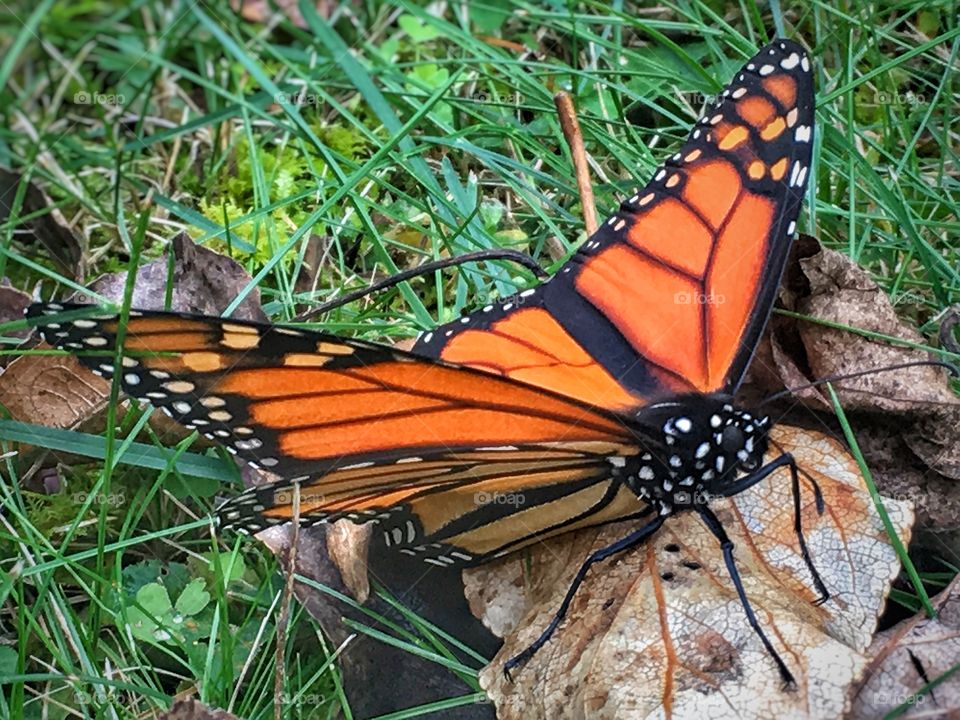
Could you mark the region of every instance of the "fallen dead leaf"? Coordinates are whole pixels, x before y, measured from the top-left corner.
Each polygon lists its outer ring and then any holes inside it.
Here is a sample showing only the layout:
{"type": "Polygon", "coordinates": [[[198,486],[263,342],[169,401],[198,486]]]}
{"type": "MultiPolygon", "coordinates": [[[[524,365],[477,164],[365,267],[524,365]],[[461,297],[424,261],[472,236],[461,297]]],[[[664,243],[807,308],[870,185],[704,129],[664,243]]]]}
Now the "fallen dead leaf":
{"type": "MultiPolygon", "coordinates": [[[[869,277],[866,272],[841,253],[823,248],[819,253],[800,262],[801,268],[809,283],[809,295],[798,302],[797,311],[821,321],[840,324],[921,344],[926,340],[899,319],[888,297],[869,277]]],[[[933,367],[915,367],[896,371],[872,374],[840,383],[837,386],[846,407],[891,411],[915,410],[939,404],[960,408],[960,402],[944,381],[945,370],[933,367]]],[[[807,322],[797,325],[813,376],[818,378],[850,373],[917,360],[931,359],[928,353],[861,338],[847,331],[807,322]]]]}
{"type": "Polygon", "coordinates": [[[237,716],[224,710],[209,707],[192,698],[176,700],[169,710],[159,715],[159,720],[237,720],[237,716]]]}
{"type": "Polygon", "coordinates": [[[14,360],[3,372],[0,387],[0,404],[6,407],[12,419],[55,428],[65,428],[72,427],[100,411],[109,395],[110,384],[89,371],[72,355],[23,355],[14,360]]]}
{"type": "MultiPolygon", "coordinates": [[[[802,235],[797,245],[798,261],[789,264],[781,295],[785,308],[810,318],[800,320],[775,315],[771,324],[771,348],[765,348],[750,366],[750,378],[767,380],[761,384],[777,390],[775,376],[787,387],[837,375],[844,375],[916,361],[935,359],[929,353],[869,338],[846,329],[830,327],[825,322],[921,345],[928,341],[914,329],[900,320],[886,293],[857,265],[843,254],[823,247],[812,237],[802,235]]],[[[846,409],[895,412],[920,412],[939,405],[960,409],[960,401],[945,382],[946,370],[936,367],[917,367],[889,372],[878,372],[834,383],[846,409]]],[[[825,388],[817,388],[821,408],[830,408],[825,388]]]]}
{"type": "Polygon", "coordinates": [[[369,524],[357,525],[349,521],[340,521],[330,525],[327,534],[327,550],[331,560],[339,570],[344,583],[349,592],[358,602],[363,603],[368,599],[370,591],[367,563],[370,542],[373,526],[369,524]]]}
{"type": "Polygon", "coordinates": [[[867,653],[871,660],[863,681],[853,687],[853,706],[846,720],[869,720],[883,716],[905,703],[909,708],[900,718],[943,718],[960,716],[960,673],[954,673],[930,692],[920,695],[919,690],[956,666],[960,657],[960,576],[932,601],[938,615],[934,620],[921,613],[887,630],[877,634],[867,653]]]}
{"type": "Polygon", "coordinates": [[[943,317],[938,335],[941,345],[946,349],[953,353],[960,355],[960,339],[958,339],[957,328],[960,327],[960,305],[956,305],[948,309],[943,317]]]}
{"type": "MultiPolygon", "coordinates": [[[[531,551],[529,578],[523,578],[524,557],[515,557],[465,572],[468,598],[489,626],[504,632],[516,627],[495,659],[481,674],[481,683],[496,705],[498,718],[651,718],[662,714],[675,718],[838,717],[845,711],[847,687],[865,668],[867,647],[899,564],[853,461],[839,443],[819,433],[779,426],[773,436],[822,485],[827,511],[819,517],[805,483],[803,521],[813,560],[832,596],[823,606],[812,606],[815,595],[793,531],[793,509],[788,472],[784,470],[733,499],[712,503],[736,546],[735,555],[748,594],[762,624],[799,682],[796,692],[781,692],[776,668],[747,622],[726,570],[718,543],[693,514],[672,517],[651,542],[594,570],[577,595],[568,616],[552,640],[509,683],[501,673],[504,662],[532,642],[551,619],[580,563],[590,552],[625,535],[633,527],[620,524],[553,540],[531,551]],[[522,611],[516,595],[522,587],[526,599],[522,611]]],[[[900,538],[908,541],[913,514],[908,502],[885,502],[900,538]]]]}
{"type": "MultiPolygon", "coordinates": [[[[836,375],[843,375],[915,361],[935,359],[921,350],[902,347],[822,324],[832,323],[919,344],[928,342],[917,331],[899,319],[888,295],[871,280],[867,273],[843,254],[822,247],[812,237],[804,236],[798,244],[800,263],[790,265],[782,296],[787,308],[807,316],[812,320],[774,317],[769,345],[761,349],[751,368],[751,377],[772,390],[776,384],[769,381],[774,374],[788,387],[836,375]]],[[[960,400],[945,381],[946,370],[936,367],[916,367],[887,372],[878,372],[834,384],[847,411],[899,413],[900,430],[911,449],[931,470],[954,479],[960,479],[960,436],[955,431],[960,425],[960,400]]],[[[797,395],[812,407],[827,410],[831,407],[824,387],[803,391],[797,395]]]]}
{"type": "MultiPolygon", "coordinates": [[[[164,310],[168,282],[172,287],[171,309],[176,311],[218,316],[251,281],[251,275],[236,261],[197,244],[183,231],[172,239],[169,252],[173,254],[173,277],[169,277],[169,258],[161,258],[138,268],[130,307],[147,310],[164,310]]],[[[127,276],[126,271],[100,276],[89,285],[91,290],[115,302],[119,302],[123,299],[127,276]]],[[[260,305],[259,290],[256,288],[245,297],[231,317],[267,323],[268,319],[260,305]]]]}
{"type": "MultiPolygon", "coordinates": [[[[28,181],[17,217],[35,216],[28,220],[20,220],[15,231],[18,242],[37,246],[46,255],[58,264],[60,270],[71,277],[80,278],[84,274],[83,238],[72,230],[58,208],[35,183],[28,181]]],[[[0,169],[0,223],[6,223],[11,213],[13,200],[23,179],[21,174],[0,169]]]]}
{"type": "MultiPolygon", "coordinates": [[[[32,301],[30,295],[11,286],[7,278],[1,278],[0,283],[0,323],[22,320],[24,310],[32,301]]],[[[24,340],[30,335],[30,328],[25,328],[18,331],[8,331],[4,334],[9,337],[15,337],[24,340]]],[[[9,363],[12,356],[0,356],[0,369],[9,363]]]]}
{"type": "MultiPolygon", "coordinates": [[[[285,16],[297,27],[306,29],[308,26],[301,13],[296,0],[274,0],[270,3],[266,0],[231,0],[230,6],[234,11],[238,11],[244,19],[250,22],[265,24],[273,24],[285,16]]],[[[315,4],[318,15],[324,18],[329,17],[334,4],[326,0],[321,0],[315,4]]]]}
{"type": "MultiPolygon", "coordinates": [[[[888,496],[914,500],[917,513],[913,554],[921,564],[933,557],[960,553],[960,440],[960,402],[950,389],[943,369],[926,367],[873,374],[835,384],[879,489],[888,496]]],[[[752,362],[745,390],[755,399],[787,387],[795,387],[836,374],[844,374],[906,362],[932,359],[930,354],[820,324],[821,320],[914,342],[931,344],[900,319],[886,294],[860,268],[843,255],[823,248],[813,237],[801,235],[795,246],[797,260],[789,263],[779,298],[786,309],[811,317],[805,320],[776,314],[752,362]]],[[[802,417],[795,411],[790,418],[840,434],[826,390],[823,386],[794,393],[811,412],[802,417]]],[[[792,399],[780,407],[795,406],[792,399]]]]}

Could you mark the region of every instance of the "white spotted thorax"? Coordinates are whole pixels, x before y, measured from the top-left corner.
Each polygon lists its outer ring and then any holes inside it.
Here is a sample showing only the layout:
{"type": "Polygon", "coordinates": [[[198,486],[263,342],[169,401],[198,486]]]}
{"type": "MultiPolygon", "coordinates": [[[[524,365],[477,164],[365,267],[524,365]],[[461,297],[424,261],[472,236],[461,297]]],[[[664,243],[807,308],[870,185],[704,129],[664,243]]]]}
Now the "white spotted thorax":
{"type": "Polygon", "coordinates": [[[661,447],[631,457],[620,471],[627,485],[641,499],[654,505],[663,516],[706,503],[713,497],[729,496],[736,480],[761,468],[768,445],[768,435],[771,425],[770,417],[754,414],[736,406],[728,395],[708,395],[663,402],[643,409],[638,419],[653,431],[652,435],[662,443],[661,447]]]}

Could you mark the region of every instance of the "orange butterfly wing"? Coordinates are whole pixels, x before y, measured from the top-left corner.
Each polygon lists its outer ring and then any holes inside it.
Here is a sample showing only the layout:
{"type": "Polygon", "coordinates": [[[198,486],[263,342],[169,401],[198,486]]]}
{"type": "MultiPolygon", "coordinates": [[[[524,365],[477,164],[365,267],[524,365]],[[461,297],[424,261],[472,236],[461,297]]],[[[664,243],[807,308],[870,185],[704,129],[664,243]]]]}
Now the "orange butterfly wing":
{"type": "MultiPolygon", "coordinates": [[[[415,455],[468,449],[558,442],[583,443],[631,440],[631,436],[619,419],[555,395],[474,369],[454,367],[380,345],[305,330],[185,314],[132,311],[123,337],[124,359],[121,381],[125,392],[159,407],[181,424],[221,443],[241,457],[282,475],[316,472],[357,462],[386,462],[415,455]]],[[[111,374],[119,326],[117,315],[108,314],[41,326],[44,339],[68,350],[96,351],[79,359],[98,374],[111,374]]],[[[64,303],[30,306],[28,317],[92,308],[64,303]]]]}
{"type": "Polygon", "coordinates": [[[648,512],[617,475],[626,457],[640,453],[638,429],[613,414],[495,375],[431,360],[383,346],[305,330],[184,314],[134,311],[123,329],[116,314],[97,314],[91,306],[52,303],[29,306],[28,318],[46,317],[40,329],[47,342],[79,354],[80,361],[99,375],[113,375],[117,342],[122,331],[121,383],[125,393],[153,404],[185,426],[221,443],[239,458],[284,476],[281,481],[252,488],[217,510],[223,525],[253,531],[290,521],[298,493],[301,517],[309,524],[342,518],[378,522],[387,545],[397,545],[437,565],[478,561],[569,529],[648,512]]]}
{"type": "Polygon", "coordinates": [[[500,374],[615,411],[627,412],[677,392],[733,391],[740,382],[770,312],[790,246],[811,165],[814,101],[810,63],[804,50],[793,42],[776,40],[747,63],[701,119],[683,147],[656,172],[650,184],[625,201],[550,281],[420,337],[413,352],[500,374]]]}

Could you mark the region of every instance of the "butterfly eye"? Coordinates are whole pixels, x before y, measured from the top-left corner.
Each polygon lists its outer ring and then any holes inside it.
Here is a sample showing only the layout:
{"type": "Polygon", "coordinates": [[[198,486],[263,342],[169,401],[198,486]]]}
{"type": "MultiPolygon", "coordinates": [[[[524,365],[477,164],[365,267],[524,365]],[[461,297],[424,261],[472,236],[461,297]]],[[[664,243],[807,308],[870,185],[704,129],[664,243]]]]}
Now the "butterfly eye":
{"type": "Polygon", "coordinates": [[[721,446],[724,452],[731,454],[735,453],[743,448],[745,440],[743,432],[739,428],[734,425],[730,425],[723,429],[721,440],[721,446]]]}

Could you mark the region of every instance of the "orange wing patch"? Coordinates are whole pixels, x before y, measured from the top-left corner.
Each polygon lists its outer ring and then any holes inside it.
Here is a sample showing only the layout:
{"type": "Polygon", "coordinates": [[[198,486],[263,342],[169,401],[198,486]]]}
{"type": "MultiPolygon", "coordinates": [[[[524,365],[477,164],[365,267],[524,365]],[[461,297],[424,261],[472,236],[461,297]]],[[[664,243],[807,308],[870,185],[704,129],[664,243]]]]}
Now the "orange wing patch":
{"type": "Polygon", "coordinates": [[[706,268],[713,241],[712,232],[701,219],[679,200],[667,197],[644,213],[638,221],[633,223],[627,235],[629,242],[635,247],[663,262],[678,268],[691,275],[700,276],[706,268]]]}
{"type": "Polygon", "coordinates": [[[793,78],[788,75],[781,75],[769,76],[762,80],[761,84],[764,90],[779,101],[782,108],[790,108],[795,105],[797,98],[797,85],[793,78]]]}
{"type": "Polygon", "coordinates": [[[767,199],[746,192],[736,207],[718,240],[711,268],[706,278],[706,297],[712,300],[706,304],[708,363],[707,387],[714,387],[722,381],[739,346],[746,320],[753,307],[768,251],[767,236],[774,210],[772,203],[767,199]]]}
{"type": "Polygon", "coordinates": [[[706,377],[702,354],[678,351],[678,342],[684,343],[685,347],[701,347],[704,341],[699,306],[697,302],[701,289],[698,279],[673,270],[654,259],[623,246],[613,246],[590,259],[577,278],[576,289],[607,316],[639,353],[670,371],[690,380],[696,386],[702,385],[706,377]],[[630,310],[658,305],[658,315],[640,320],[630,310]]]}
{"type": "Polygon", "coordinates": [[[590,355],[571,337],[551,314],[542,308],[522,308],[484,330],[467,330],[454,336],[444,348],[440,358],[444,360],[498,373],[522,382],[563,394],[572,394],[596,406],[614,410],[624,410],[636,406],[640,398],[628,392],[590,355]]]}
{"type": "Polygon", "coordinates": [[[705,161],[692,168],[688,173],[682,197],[684,202],[700,214],[713,229],[717,229],[729,213],[739,194],[742,185],[739,173],[729,161],[717,159],[705,161]]]}
{"type": "MultiPolygon", "coordinates": [[[[577,290],[602,310],[643,357],[687,380],[696,390],[707,391],[720,386],[739,347],[739,341],[752,310],[768,250],[767,240],[775,208],[770,200],[743,190],[739,175],[729,162],[716,160],[692,165],[683,197],[692,199],[689,203],[668,196],[641,213],[627,234],[631,246],[643,249],[648,255],[641,255],[619,244],[599,252],[585,264],[577,279],[577,290]],[[725,180],[718,196],[696,191],[720,179],[725,180]],[[657,306],[657,315],[637,317],[630,309],[657,306]],[[710,231],[696,212],[708,214],[721,232],[710,231]]],[[[747,170],[748,177],[758,181],[768,169],[756,159],[747,170]]]]}
{"type": "MultiPolygon", "coordinates": [[[[286,431],[280,435],[280,448],[284,454],[300,460],[317,460],[380,452],[404,452],[412,450],[468,446],[505,446],[558,440],[571,441],[607,440],[614,428],[602,429],[585,424],[589,419],[585,413],[578,425],[576,419],[539,418],[531,416],[523,417],[512,409],[492,409],[445,407],[440,409],[385,417],[381,415],[311,428],[286,431]]],[[[362,402],[353,407],[359,415],[366,406],[362,402]]],[[[335,402],[344,402],[344,398],[337,398],[335,402]]]]}
{"type": "Polygon", "coordinates": [[[776,115],[777,111],[773,104],[768,100],[760,96],[748,96],[739,101],[736,106],[737,111],[740,117],[755,128],[759,129],[767,125],[776,115]]]}

